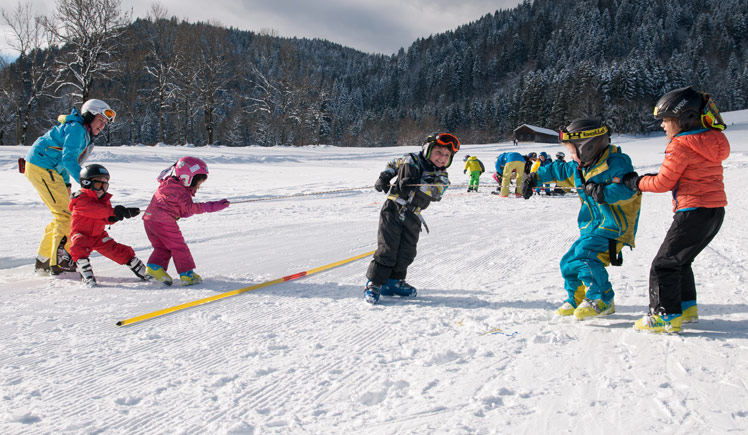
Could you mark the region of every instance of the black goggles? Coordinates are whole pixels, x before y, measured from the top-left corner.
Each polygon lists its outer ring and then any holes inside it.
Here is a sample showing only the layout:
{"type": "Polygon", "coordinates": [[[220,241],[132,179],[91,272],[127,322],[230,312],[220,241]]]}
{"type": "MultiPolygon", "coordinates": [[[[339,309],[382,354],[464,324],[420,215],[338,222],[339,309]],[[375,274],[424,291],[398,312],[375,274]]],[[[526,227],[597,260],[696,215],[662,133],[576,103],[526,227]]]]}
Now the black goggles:
{"type": "Polygon", "coordinates": [[[91,180],[90,183],[90,189],[98,191],[99,190],[104,190],[104,191],[108,190],[109,182],[107,181],[95,180],[91,180]]]}

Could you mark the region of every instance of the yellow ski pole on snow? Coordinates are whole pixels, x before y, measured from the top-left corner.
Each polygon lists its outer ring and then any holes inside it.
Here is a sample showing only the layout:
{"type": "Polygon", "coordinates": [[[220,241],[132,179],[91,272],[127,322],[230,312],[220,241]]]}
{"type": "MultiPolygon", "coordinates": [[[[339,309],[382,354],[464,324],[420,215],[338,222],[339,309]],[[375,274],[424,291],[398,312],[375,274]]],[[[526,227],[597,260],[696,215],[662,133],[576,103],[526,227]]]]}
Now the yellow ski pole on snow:
{"type": "Polygon", "coordinates": [[[243,288],[182,304],[116,322],[116,326],[125,326],[151,319],[188,308],[212,302],[218,300],[277,284],[293,280],[323,271],[373,255],[375,251],[371,251],[350,258],[326,265],[273,280],[264,282],[243,288]]]}

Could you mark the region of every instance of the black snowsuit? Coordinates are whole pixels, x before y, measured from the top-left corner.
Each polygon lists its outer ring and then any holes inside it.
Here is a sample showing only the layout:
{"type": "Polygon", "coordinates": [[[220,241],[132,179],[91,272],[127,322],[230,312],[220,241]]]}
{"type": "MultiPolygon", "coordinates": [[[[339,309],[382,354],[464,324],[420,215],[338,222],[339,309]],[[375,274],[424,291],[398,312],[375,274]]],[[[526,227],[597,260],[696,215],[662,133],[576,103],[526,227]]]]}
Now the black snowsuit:
{"type": "Polygon", "coordinates": [[[378,231],[378,246],[367,272],[367,278],[376,285],[383,285],[390,279],[405,279],[408,267],[416,257],[416,247],[421,230],[421,222],[420,211],[428,207],[430,201],[439,201],[449,182],[445,168],[437,168],[420,153],[411,153],[388,163],[388,167],[379,177],[392,178],[397,175],[397,181],[393,184],[388,198],[381,209],[378,231]],[[407,186],[419,184],[429,186],[407,186]]]}

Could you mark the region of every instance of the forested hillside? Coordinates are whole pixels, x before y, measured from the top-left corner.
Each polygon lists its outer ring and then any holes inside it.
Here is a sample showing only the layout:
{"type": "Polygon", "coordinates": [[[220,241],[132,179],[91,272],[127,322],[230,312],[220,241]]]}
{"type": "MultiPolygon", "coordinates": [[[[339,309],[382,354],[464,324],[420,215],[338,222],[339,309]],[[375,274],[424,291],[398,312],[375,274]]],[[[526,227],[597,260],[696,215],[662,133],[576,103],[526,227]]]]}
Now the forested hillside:
{"type": "Polygon", "coordinates": [[[13,63],[3,66],[0,97],[0,141],[29,144],[53,124],[57,116],[86,98],[104,98],[118,113],[117,121],[98,144],[163,143],[171,144],[282,145],[332,144],[346,146],[415,145],[429,132],[439,130],[455,132],[463,141],[473,143],[494,142],[504,139],[523,122],[553,129],[582,114],[603,116],[616,132],[635,133],[657,129],[651,110],[657,98],[669,89],[690,84],[711,94],[722,111],[744,109],[748,101],[748,3],[743,0],[538,0],[525,2],[514,9],[493,12],[476,21],[414,41],[412,45],[389,56],[366,54],[328,41],[278,37],[269,31],[261,34],[211,24],[183,22],[162,12],[133,21],[119,10],[118,20],[103,29],[108,36],[92,51],[96,35],[83,36],[65,27],[59,10],[49,44],[33,44],[13,63]]]}

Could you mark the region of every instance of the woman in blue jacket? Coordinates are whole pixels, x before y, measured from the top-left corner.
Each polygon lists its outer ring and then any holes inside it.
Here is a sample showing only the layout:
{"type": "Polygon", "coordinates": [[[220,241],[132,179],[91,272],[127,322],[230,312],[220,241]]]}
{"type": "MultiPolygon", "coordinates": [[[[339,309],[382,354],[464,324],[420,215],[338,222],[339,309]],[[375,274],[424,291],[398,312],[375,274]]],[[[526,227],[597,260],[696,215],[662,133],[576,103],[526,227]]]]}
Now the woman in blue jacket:
{"type": "Polygon", "coordinates": [[[615,313],[614,293],[605,268],[610,264],[621,265],[620,251],[625,245],[633,248],[641,204],[641,193],[631,189],[621,182],[621,178],[633,168],[630,158],[617,146],[610,145],[610,135],[607,127],[598,119],[583,118],[575,120],[561,132],[562,143],[569,149],[573,162],[556,161],[527,176],[522,187],[523,196],[528,200],[537,184],[555,181],[572,181],[580,197],[581,207],[578,216],[579,237],[562,259],[560,265],[568,297],[555,313],[563,316],[573,315],[578,320],[615,313]]]}
{"type": "Polygon", "coordinates": [[[92,99],[85,102],[80,111],[73,109],[70,115],[60,115],[58,125],[36,140],[26,155],[25,174],[39,194],[43,202],[51,211],[53,219],[46,227],[38,251],[35,267],[36,273],[50,273],[54,275],[67,271],[75,271],[75,264],[71,259],[69,253],[70,212],[68,207],[72,180],[79,184],[81,165],[85,162],[93,148],[92,141],[103,129],[107,123],[113,121],[116,114],[104,101],[92,99]]]}

